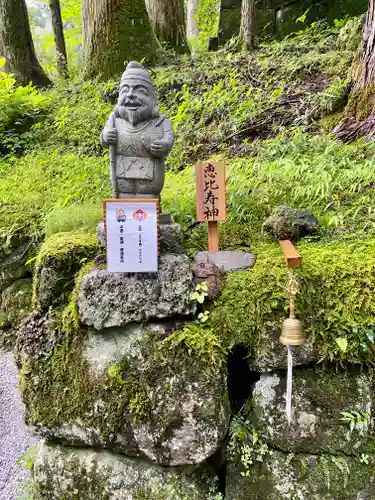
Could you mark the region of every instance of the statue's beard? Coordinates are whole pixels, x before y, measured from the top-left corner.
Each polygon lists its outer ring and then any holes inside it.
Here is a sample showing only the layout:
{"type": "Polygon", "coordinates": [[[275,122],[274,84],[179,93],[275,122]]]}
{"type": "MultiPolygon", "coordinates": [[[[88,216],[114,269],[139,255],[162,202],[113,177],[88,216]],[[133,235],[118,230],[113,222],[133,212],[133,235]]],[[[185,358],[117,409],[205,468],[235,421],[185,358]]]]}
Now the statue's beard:
{"type": "Polygon", "coordinates": [[[130,122],[133,126],[138,124],[144,121],[150,120],[154,118],[158,118],[160,114],[157,106],[155,105],[153,109],[147,106],[142,106],[135,110],[130,110],[125,106],[117,106],[117,112],[118,116],[130,122]]]}

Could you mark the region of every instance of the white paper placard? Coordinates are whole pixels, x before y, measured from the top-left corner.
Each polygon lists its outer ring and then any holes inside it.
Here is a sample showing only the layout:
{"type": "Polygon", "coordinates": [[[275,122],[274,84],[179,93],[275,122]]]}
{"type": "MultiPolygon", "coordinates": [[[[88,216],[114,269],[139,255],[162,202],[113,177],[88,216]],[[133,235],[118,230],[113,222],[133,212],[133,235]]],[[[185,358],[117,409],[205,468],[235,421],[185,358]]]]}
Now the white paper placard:
{"type": "Polygon", "coordinates": [[[157,272],[158,268],[158,204],[157,200],[152,200],[148,201],[147,200],[109,200],[105,202],[106,233],[107,243],[107,268],[108,272],[132,272],[136,273],[157,272]]]}

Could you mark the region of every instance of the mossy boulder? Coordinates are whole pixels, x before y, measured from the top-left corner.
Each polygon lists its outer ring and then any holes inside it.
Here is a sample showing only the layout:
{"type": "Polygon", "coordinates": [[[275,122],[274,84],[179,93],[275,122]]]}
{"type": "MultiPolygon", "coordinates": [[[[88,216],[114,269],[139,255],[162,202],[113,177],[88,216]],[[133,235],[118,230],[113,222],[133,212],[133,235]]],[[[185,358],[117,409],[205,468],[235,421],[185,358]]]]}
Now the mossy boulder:
{"type": "Polygon", "coordinates": [[[288,454],[274,450],[270,450],[261,462],[256,462],[247,469],[241,465],[230,463],[227,473],[227,479],[226,500],[293,500],[305,498],[311,500],[327,500],[338,499],[342,500],[365,499],[371,500],[374,496],[375,480],[372,467],[360,462],[360,458],[341,455],[330,455],[288,454]]]}
{"type": "Polygon", "coordinates": [[[36,317],[23,324],[18,343],[18,358],[21,370],[21,390],[26,409],[26,421],[45,437],[59,439],[74,445],[83,445],[109,449],[131,456],[144,456],[158,463],[172,466],[201,463],[216,452],[224,438],[228,429],[230,414],[224,369],[209,370],[202,361],[187,353],[183,356],[175,356],[174,352],[163,348],[164,339],[168,339],[173,327],[169,324],[130,325],[121,329],[96,330],[67,332],[59,322],[59,317],[51,314],[47,317],[36,317]]]}
{"type": "Polygon", "coordinates": [[[369,376],[358,369],[337,371],[327,368],[311,368],[295,369],[293,380],[292,423],[288,425],[286,413],[286,372],[263,374],[255,385],[253,396],[253,424],[264,440],[279,449],[292,452],[321,453],[335,453],[342,452],[348,455],[357,455],[369,449],[372,430],[371,417],[373,413],[373,401],[372,388],[369,376]],[[360,421],[354,416],[355,426],[350,430],[349,423],[342,420],[344,412],[351,414],[358,411],[360,421]]]}
{"type": "Polygon", "coordinates": [[[0,292],[12,284],[16,280],[23,278],[30,275],[31,268],[26,264],[31,252],[32,245],[32,241],[26,241],[18,246],[9,250],[9,252],[0,263],[0,292]]]}
{"type": "MultiPolygon", "coordinates": [[[[298,249],[302,256],[303,266],[294,271],[301,287],[296,302],[296,315],[300,318],[309,343],[314,347],[313,358],[345,363],[373,365],[375,360],[373,338],[375,319],[375,296],[373,292],[375,285],[375,239],[365,241],[345,242],[299,242],[298,249]]],[[[284,320],[289,314],[289,302],[286,287],[289,276],[279,244],[257,246],[257,262],[252,270],[239,273],[230,273],[227,277],[220,297],[210,315],[210,326],[217,335],[223,348],[229,349],[238,344],[247,345],[249,363],[258,364],[262,369],[273,370],[285,366],[286,349],[274,348],[284,320]]]]}
{"type": "MultiPolygon", "coordinates": [[[[254,354],[248,358],[248,365],[251,371],[263,373],[287,368],[287,350],[285,345],[281,344],[279,339],[281,331],[277,330],[269,332],[267,343],[261,344],[254,354]]],[[[318,355],[313,343],[310,341],[303,345],[293,347],[293,365],[296,366],[307,365],[318,360],[318,355]]]]}
{"type": "Polygon", "coordinates": [[[308,211],[284,206],[278,206],[272,213],[263,225],[263,229],[271,234],[278,240],[297,240],[304,236],[317,233],[318,227],[318,223],[312,213],[308,211]]]}
{"type": "Polygon", "coordinates": [[[32,306],[32,278],[25,278],[16,281],[4,290],[0,296],[0,345],[7,347],[12,347],[15,345],[17,333],[17,328],[23,319],[31,312],[32,306]]]}
{"type": "Polygon", "coordinates": [[[82,278],[78,298],[78,307],[80,319],[83,324],[99,329],[124,326],[132,322],[143,322],[156,318],[160,319],[177,316],[186,316],[193,315],[196,310],[196,303],[190,299],[194,288],[194,280],[190,262],[186,255],[168,254],[162,254],[159,259],[158,273],[111,273],[101,269],[94,269],[82,278]]]}
{"type": "Polygon", "coordinates": [[[32,484],[34,500],[73,500],[78,498],[84,500],[198,500],[214,498],[218,491],[217,480],[211,470],[207,468],[191,469],[164,468],[103,451],[67,448],[57,445],[50,445],[43,441],[38,446],[33,472],[32,484]]]}
{"type": "Polygon", "coordinates": [[[87,262],[92,260],[99,251],[99,246],[95,236],[88,233],[65,232],[55,234],[46,240],[42,246],[37,258],[34,275],[34,301],[35,305],[43,310],[47,310],[49,306],[63,303],[68,297],[74,286],[74,277],[78,270],[87,262]]]}

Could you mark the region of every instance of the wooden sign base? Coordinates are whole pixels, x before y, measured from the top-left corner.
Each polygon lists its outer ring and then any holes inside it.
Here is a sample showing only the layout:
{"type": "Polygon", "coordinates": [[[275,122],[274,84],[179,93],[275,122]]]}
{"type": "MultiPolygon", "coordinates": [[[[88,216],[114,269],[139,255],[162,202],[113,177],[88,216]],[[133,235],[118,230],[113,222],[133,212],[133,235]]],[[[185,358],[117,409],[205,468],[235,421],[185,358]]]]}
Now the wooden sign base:
{"type": "Polygon", "coordinates": [[[208,224],[208,250],[212,252],[220,251],[219,250],[219,238],[218,223],[213,221],[209,221],[208,224]]]}

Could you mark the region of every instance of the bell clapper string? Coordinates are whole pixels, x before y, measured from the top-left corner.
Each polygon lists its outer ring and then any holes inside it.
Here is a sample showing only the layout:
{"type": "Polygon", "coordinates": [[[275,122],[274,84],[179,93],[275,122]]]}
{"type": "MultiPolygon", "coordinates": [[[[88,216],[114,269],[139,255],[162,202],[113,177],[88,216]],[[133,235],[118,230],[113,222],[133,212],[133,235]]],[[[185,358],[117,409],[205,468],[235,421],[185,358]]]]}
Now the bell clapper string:
{"type": "Polygon", "coordinates": [[[287,346],[288,354],[288,358],[287,377],[287,381],[286,404],[286,411],[289,425],[291,424],[292,416],[292,375],[293,367],[292,346],[290,345],[287,346]]]}
{"type": "MultiPolygon", "coordinates": [[[[288,344],[287,349],[287,380],[286,403],[286,412],[289,425],[291,424],[292,418],[292,385],[293,363],[292,346],[288,344]]],[[[290,299],[290,318],[295,318],[295,300],[298,293],[298,282],[292,271],[290,271],[290,275],[288,283],[288,291],[290,299]]]]}

